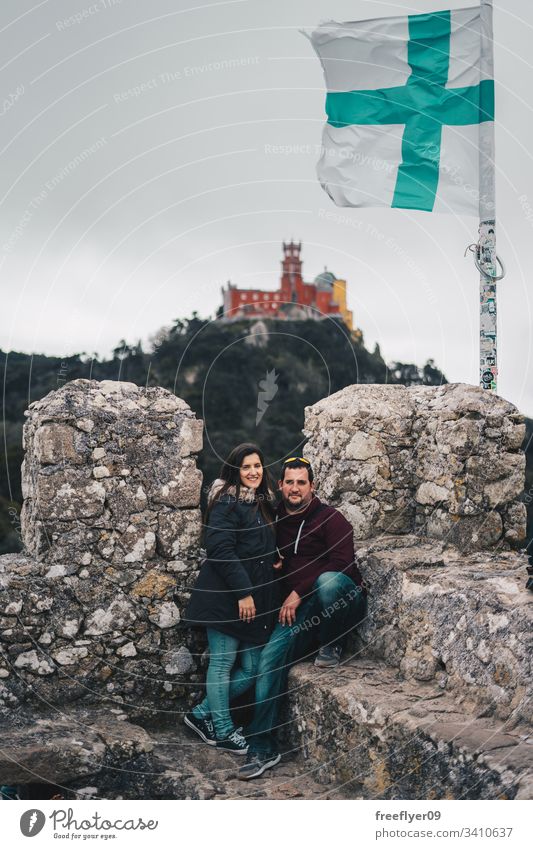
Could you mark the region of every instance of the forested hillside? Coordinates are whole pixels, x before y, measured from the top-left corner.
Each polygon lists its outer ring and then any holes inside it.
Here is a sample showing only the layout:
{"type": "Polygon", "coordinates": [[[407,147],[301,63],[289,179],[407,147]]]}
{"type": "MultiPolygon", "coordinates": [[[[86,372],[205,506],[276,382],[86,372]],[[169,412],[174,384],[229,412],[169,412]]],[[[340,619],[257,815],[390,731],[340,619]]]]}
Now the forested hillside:
{"type": "Polygon", "coordinates": [[[430,360],[422,369],[412,364],[395,363],[387,367],[377,347],[370,353],[361,340],[354,340],[341,323],[326,321],[272,321],[251,326],[249,322],[226,324],[206,321],[194,316],[187,320],[176,320],[171,328],[160,331],[148,351],[120,342],[109,360],[99,360],[82,353],[65,359],[16,352],[2,353],[4,372],[3,444],[0,459],[0,553],[17,550],[20,546],[18,519],[22,498],[20,486],[20,467],[23,457],[21,436],[25,410],[30,403],[75,378],[125,380],[141,385],[163,386],[184,399],[205,423],[204,449],[198,461],[207,483],[217,475],[221,459],[234,444],[246,440],[255,440],[263,447],[275,474],[278,461],[288,454],[302,451],[304,407],[352,383],[422,383],[434,385],[447,381],[430,360]]]}

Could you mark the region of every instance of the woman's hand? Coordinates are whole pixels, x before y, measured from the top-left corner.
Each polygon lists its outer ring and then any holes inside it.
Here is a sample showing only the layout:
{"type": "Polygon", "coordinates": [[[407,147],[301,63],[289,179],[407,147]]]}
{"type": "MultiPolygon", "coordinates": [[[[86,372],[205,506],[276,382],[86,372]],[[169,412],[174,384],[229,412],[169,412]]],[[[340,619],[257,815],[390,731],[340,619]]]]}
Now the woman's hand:
{"type": "Polygon", "coordinates": [[[281,558],[279,561],[274,564],[273,563],[273,568],[277,570],[281,569],[283,566],[283,561],[281,558]]]}
{"type": "Polygon", "coordinates": [[[256,614],[256,610],[254,602],[252,595],[250,595],[238,601],[239,611],[239,618],[244,621],[250,622],[254,619],[256,614]]]}

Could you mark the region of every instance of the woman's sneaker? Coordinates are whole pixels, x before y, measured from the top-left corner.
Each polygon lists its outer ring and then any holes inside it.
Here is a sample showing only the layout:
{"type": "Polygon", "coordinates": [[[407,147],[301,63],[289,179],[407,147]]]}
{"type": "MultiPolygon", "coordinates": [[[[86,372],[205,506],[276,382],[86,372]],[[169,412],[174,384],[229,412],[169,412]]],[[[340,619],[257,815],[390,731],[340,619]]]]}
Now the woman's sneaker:
{"type": "Polygon", "coordinates": [[[207,745],[214,746],[216,745],[216,739],[213,724],[210,719],[197,718],[191,711],[184,716],[184,723],[200,737],[207,745]]]}
{"type": "Polygon", "coordinates": [[[18,787],[14,785],[0,785],[0,800],[20,800],[20,797],[18,793],[18,787]]]}
{"type": "Polygon", "coordinates": [[[234,730],[228,737],[221,740],[216,740],[216,747],[219,749],[241,755],[246,755],[248,751],[248,744],[245,737],[243,735],[239,730],[234,730]]]}
{"type": "Polygon", "coordinates": [[[238,770],[238,778],[242,780],[249,780],[261,776],[266,770],[271,768],[281,761],[281,756],[278,752],[265,753],[249,752],[245,765],[238,770]]]}

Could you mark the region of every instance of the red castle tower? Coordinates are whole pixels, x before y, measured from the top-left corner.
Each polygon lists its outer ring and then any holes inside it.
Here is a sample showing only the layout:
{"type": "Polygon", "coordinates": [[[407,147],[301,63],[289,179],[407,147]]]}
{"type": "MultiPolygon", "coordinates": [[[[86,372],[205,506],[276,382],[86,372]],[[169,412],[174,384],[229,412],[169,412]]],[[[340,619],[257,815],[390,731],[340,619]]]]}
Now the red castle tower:
{"type": "Polygon", "coordinates": [[[246,319],[271,318],[290,320],[311,318],[317,320],[329,317],[337,317],[343,320],[351,331],[353,325],[352,314],[346,307],[346,281],[336,278],[334,274],[326,269],[311,283],[305,283],[302,276],[301,243],[291,242],[283,244],[282,274],[279,290],[273,291],[250,289],[239,289],[228,282],[227,288],[222,287],[223,303],[221,321],[230,321],[246,319]]]}

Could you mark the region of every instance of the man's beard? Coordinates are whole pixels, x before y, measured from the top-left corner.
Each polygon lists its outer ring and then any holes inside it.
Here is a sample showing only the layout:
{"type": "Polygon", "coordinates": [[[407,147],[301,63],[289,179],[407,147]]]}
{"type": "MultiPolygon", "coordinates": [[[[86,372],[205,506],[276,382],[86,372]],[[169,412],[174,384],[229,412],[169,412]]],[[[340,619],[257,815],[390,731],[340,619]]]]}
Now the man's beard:
{"type": "Polygon", "coordinates": [[[290,499],[284,498],[284,504],[287,512],[296,512],[303,509],[308,506],[314,494],[310,494],[306,500],[301,496],[299,501],[291,501],[290,499]]]}

